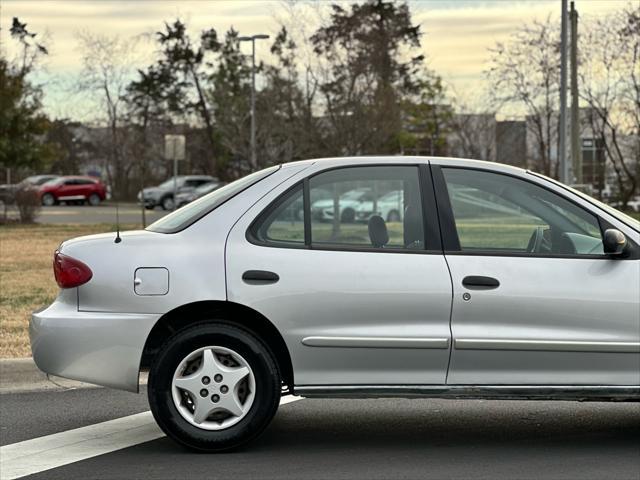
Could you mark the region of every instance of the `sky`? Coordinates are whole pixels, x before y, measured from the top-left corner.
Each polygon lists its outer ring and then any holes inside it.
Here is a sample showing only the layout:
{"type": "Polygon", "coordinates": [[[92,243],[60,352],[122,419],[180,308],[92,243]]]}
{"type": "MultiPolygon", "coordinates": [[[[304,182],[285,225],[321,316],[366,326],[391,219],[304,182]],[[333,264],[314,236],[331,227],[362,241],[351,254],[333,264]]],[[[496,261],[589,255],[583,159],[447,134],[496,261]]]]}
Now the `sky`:
{"type": "MultiPolygon", "coordinates": [[[[44,107],[52,117],[90,120],[92,107],[83,108],[72,87],[82,68],[82,57],[78,47],[77,34],[83,31],[109,36],[139,37],[135,53],[142,69],[154,59],[152,34],[162,28],[163,22],[179,16],[185,20],[193,34],[213,26],[220,34],[232,26],[242,34],[267,33],[273,36],[284,22],[295,28],[308,22],[307,30],[321,20],[309,12],[326,8],[331,2],[319,0],[303,3],[292,0],[134,0],[124,1],[98,0],[0,0],[0,48],[11,57],[15,52],[14,42],[9,39],[8,29],[14,16],[27,23],[28,29],[44,36],[50,52],[37,76],[38,82],[44,86],[44,107]]],[[[430,67],[443,77],[450,91],[470,102],[478,90],[487,87],[483,74],[488,65],[489,49],[499,41],[506,41],[522,24],[550,17],[559,21],[560,0],[409,0],[414,23],[420,24],[424,35],[422,43],[430,67]]],[[[582,18],[601,16],[624,7],[629,0],[576,0],[576,8],[582,18]]],[[[257,58],[269,63],[269,41],[257,44],[257,58]]]]}

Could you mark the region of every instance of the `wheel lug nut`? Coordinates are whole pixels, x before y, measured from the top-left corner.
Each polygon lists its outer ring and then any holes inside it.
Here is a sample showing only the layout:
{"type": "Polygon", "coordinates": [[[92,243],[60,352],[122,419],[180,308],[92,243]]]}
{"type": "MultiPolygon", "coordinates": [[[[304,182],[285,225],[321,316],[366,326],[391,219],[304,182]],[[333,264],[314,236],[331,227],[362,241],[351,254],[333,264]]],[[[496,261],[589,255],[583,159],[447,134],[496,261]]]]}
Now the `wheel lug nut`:
{"type": "Polygon", "coordinates": [[[202,379],[202,382],[204,385],[208,385],[210,382],[210,378],[208,376],[204,376],[202,379]]]}
{"type": "Polygon", "coordinates": [[[214,379],[217,383],[221,382],[223,378],[221,374],[216,374],[214,377],[214,379]]]}
{"type": "Polygon", "coordinates": [[[220,399],[219,395],[215,394],[211,397],[211,398],[214,403],[217,403],[220,399]]]}
{"type": "Polygon", "coordinates": [[[228,387],[226,385],[222,385],[220,389],[221,393],[226,394],[228,391],[228,387]]]}
{"type": "Polygon", "coordinates": [[[206,389],[201,389],[200,394],[202,397],[206,397],[208,394],[208,390],[206,389]]]}

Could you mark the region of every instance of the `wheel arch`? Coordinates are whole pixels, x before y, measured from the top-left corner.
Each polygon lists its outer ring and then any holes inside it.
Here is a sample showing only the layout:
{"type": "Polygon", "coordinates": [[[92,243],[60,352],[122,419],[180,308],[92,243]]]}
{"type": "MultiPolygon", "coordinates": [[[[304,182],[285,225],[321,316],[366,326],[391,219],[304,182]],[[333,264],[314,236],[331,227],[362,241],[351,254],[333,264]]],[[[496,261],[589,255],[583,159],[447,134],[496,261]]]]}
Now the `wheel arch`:
{"type": "Polygon", "coordinates": [[[209,321],[236,325],[249,331],[264,341],[272,351],[282,376],[282,380],[288,391],[293,391],[294,385],[294,373],[290,353],[282,336],[276,326],[263,315],[251,308],[241,304],[225,301],[200,301],[179,306],[163,315],[155,324],[147,337],[142,354],[140,369],[148,369],[155,355],[169,337],[177,332],[195,324],[209,321]]]}

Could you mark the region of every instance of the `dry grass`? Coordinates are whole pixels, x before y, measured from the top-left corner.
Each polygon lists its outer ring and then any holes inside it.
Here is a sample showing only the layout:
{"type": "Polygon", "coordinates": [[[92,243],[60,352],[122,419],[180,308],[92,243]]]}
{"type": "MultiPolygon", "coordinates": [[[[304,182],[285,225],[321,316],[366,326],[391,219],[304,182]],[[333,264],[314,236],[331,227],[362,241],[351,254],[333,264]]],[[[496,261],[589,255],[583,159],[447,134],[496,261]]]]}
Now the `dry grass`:
{"type": "MultiPolygon", "coordinates": [[[[53,277],[52,266],[53,253],[60,243],[66,239],[89,234],[114,231],[114,226],[109,224],[96,224],[94,225],[41,225],[19,226],[0,226],[0,358],[30,356],[28,332],[28,324],[31,312],[51,303],[57,294],[58,288],[53,277]]],[[[127,230],[136,227],[127,225],[127,230]]]]}

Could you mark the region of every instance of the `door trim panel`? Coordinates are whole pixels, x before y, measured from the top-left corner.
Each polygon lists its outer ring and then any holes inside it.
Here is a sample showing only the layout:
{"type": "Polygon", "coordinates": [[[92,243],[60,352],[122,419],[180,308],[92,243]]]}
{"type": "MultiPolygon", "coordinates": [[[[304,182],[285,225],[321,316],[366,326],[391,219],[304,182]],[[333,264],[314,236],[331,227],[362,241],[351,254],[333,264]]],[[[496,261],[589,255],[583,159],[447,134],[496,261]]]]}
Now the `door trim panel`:
{"type": "Polygon", "coordinates": [[[450,343],[448,338],[427,338],[405,337],[351,337],[317,336],[310,336],[302,339],[302,344],[311,347],[327,347],[350,348],[399,348],[422,349],[448,349],[450,343]]]}
{"type": "Polygon", "coordinates": [[[640,353],[640,342],[615,342],[571,341],[533,340],[503,339],[473,339],[455,338],[454,343],[455,349],[462,350],[507,350],[540,351],[593,352],[612,353],[640,353]]]}

